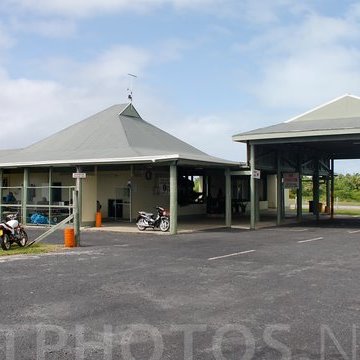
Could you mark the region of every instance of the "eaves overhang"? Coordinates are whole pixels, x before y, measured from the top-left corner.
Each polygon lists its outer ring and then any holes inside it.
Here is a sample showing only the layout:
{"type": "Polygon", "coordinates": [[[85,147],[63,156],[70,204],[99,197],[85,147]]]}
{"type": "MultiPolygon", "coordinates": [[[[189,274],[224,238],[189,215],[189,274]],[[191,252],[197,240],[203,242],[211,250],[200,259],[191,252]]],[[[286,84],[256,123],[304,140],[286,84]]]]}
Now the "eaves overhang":
{"type": "Polygon", "coordinates": [[[332,140],[336,137],[340,137],[343,139],[349,138],[360,137],[360,128],[353,128],[349,129],[316,130],[312,131],[298,131],[278,133],[275,132],[251,134],[252,133],[235,135],[231,138],[235,142],[241,142],[245,143],[249,142],[263,143],[261,142],[268,143],[270,142],[275,143],[300,142],[305,141],[309,142],[314,141],[319,141],[319,139],[323,141],[327,139],[332,140]]]}
{"type": "Polygon", "coordinates": [[[179,154],[171,154],[169,155],[147,156],[115,158],[97,159],[98,158],[84,159],[52,160],[19,161],[11,162],[0,162],[0,168],[32,167],[62,166],[98,165],[123,164],[139,164],[169,162],[175,161],[179,164],[206,165],[218,166],[237,167],[241,166],[240,162],[229,161],[215,158],[204,159],[200,157],[198,158],[183,156],[179,154]]]}

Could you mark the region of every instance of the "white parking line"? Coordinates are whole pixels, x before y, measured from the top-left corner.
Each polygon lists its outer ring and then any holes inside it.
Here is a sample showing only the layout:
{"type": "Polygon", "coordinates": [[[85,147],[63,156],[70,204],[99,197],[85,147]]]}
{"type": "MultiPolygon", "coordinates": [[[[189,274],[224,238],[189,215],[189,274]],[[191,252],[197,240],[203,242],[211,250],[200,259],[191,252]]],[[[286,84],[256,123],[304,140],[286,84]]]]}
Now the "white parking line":
{"type": "Polygon", "coordinates": [[[348,231],[349,234],[359,233],[360,231],[360,230],[355,230],[351,231],[348,231]]]}
{"type": "Polygon", "coordinates": [[[310,239],[298,241],[298,243],[303,243],[315,241],[324,239],[322,238],[324,237],[319,237],[317,238],[310,239]]]}
{"type": "Polygon", "coordinates": [[[291,232],[302,232],[310,230],[308,229],[305,228],[301,229],[267,229],[271,231],[276,231],[291,232]]]}
{"type": "Polygon", "coordinates": [[[209,261],[219,259],[235,256],[249,253],[255,252],[255,250],[246,250],[248,251],[239,252],[225,255],[216,257],[213,257],[208,259],[209,261]]]}
{"type": "Polygon", "coordinates": [[[117,244],[113,246],[118,247],[127,247],[130,245],[126,244],[123,244],[119,245],[121,244],[117,244]]]}

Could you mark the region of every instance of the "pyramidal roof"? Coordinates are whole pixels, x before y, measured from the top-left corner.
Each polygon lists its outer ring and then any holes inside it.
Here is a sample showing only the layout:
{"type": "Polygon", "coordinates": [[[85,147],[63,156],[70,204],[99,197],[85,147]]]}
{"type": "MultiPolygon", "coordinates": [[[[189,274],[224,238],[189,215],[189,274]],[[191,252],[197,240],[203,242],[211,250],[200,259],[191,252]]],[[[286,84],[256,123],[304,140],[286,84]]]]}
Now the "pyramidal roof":
{"type": "Polygon", "coordinates": [[[283,138],[287,138],[315,136],[340,135],[353,134],[360,134],[360,98],[355,96],[346,94],[327,103],[319,106],[300,115],[290,119],[282,123],[238,134],[232,137],[234,141],[244,142],[250,140],[257,140],[283,138]]]}
{"type": "Polygon", "coordinates": [[[223,164],[228,163],[234,165],[235,163],[210,156],[203,152],[143,120],[131,103],[112,106],[23,149],[8,153],[7,157],[0,157],[0,166],[21,165],[84,164],[139,162],[148,162],[184,159],[223,164]]]}

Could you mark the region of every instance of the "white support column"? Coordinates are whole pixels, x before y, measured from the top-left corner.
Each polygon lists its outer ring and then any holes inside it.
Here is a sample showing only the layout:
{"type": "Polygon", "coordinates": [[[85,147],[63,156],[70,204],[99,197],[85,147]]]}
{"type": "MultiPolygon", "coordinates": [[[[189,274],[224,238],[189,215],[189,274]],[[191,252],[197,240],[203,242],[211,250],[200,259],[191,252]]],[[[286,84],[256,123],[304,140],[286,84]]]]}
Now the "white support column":
{"type": "Polygon", "coordinates": [[[25,224],[27,223],[27,199],[29,176],[29,172],[28,168],[24,168],[23,183],[22,202],[21,206],[22,210],[22,223],[25,224]]]}
{"type": "MultiPolygon", "coordinates": [[[[81,202],[82,196],[82,183],[80,178],[76,178],[76,188],[73,194],[74,217],[74,226],[75,238],[76,246],[80,246],[80,230],[82,215],[81,217],[82,209],[82,200],[81,202]]],[[[79,173],[81,172],[81,169],[78,165],[76,168],[76,172],[79,173]]]]}
{"type": "Polygon", "coordinates": [[[259,179],[255,179],[255,200],[256,198],[255,205],[255,215],[256,223],[260,222],[260,181],[259,179]]]}
{"type": "Polygon", "coordinates": [[[277,225],[280,225],[282,221],[283,205],[283,201],[282,190],[283,192],[282,185],[282,180],[281,165],[280,150],[278,150],[277,153],[277,225]]]}
{"type": "Polygon", "coordinates": [[[231,227],[232,217],[232,208],[231,189],[231,177],[230,170],[228,167],[225,171],[225,226],[227,227],[231,227]]]}
{"type": "Polygon", "coordinates": [[[331,195],[330,177],[330,175],[327,175],[326,178],[326,211],[327,209],[326,213],[329,214],[330,212],[330,207],[331,199],[330,201],[331,195]]]}
{"type": "Polygon", "coordinates": [[[178,192],[177,185],[177,166],[176,162],[170,165],[170,234],[175,235],[173,234],[177,234],[177,213],[178,201],[177,196],[178,192]]]}
{"type": "Polygon", "coordinates": [[[299,186],[297,190],[297,219],[300,223],[302,220],[302,194],[303,190],[302,177],[302,160],[301,156],[299,156],[298,163],[299,185],[299,186]]]}
{"type": "Polygon", "coordinates": [[[319,221],[319,186],[320,188],[319,179],[319,160],[317,157],[315,160],[315,167],[313,177],[313,205],[314,215],[316,216],[316,220],[319,221]]]}
{"type": "Polygon", "coordinates": [[[331,219],[335,218],[334,217],[334,160],[332,157],[331,162],[331,184],[330,201],[330,211],[331,219]]]}
{"type": "MultiPolygon", "coordinates": [[[[78,191],[78,199],[79,215],[78,213],[79,221],[79,226],[81,226],[82,222],[82,179],[78,178],[76,180],[76,187],[78,191]]],[[[77,166],[76,168],[76,172],[78,173],[82,172],[82,170],[80,166],[77,166]]]]}
{"type": "Polygon", "coordinates": [[[0,169],[0,222],[2,219],[2,211],[3,195],[3,171],[4,170],[0,169]]]}
{"type": "Polygon", "coordinates": [[[134,165],[130,165],[130,181],[129,198],[129,222],[132,222],[132,204],[133,200],[132,183],[134,176],[134,165]]]}
{"type": "Polygon", "coordinates": [[[255,147],[252,143],[250,146],[250,168],[251,172],[250,181],[250,229],[253,230],[255,229],[256,225],[256,188],[255,190],[256,185],[254,176],[255,166],[255,147]]]}
{"type": "Polygon", "coordinates": [[[49,211],[49,221],[51,222],[52,215],[51,210],[52,209],[51,206],[53,202],[52,195],[52,169],[53,171],[52,167],[49,167],[48,176],[48,193],[49,211]]]}
{"type": "Polygon", "coordinates": [[[80,246],[80,230],[79,211],[79,205],[78,198],[79,192],[76,188],[74,191],[73,189],[73,201],[74,227],[75,242],[76,246],[80,246]]]}

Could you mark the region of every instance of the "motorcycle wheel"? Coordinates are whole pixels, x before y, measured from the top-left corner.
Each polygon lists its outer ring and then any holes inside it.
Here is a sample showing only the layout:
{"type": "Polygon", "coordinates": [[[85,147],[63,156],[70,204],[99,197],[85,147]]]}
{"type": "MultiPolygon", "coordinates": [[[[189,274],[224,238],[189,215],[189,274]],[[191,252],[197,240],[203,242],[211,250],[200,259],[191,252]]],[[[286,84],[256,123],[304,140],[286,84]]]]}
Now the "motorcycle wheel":
{"type": "Polygon", "coordinates": [[[26,245],[28,241],[28,237],[27,233],[23,230],[20,230],[20,238],[17,242],[17,244],[21,247],[27,246],[26,245]]]}
{"type": "Polygon", "coordinates": [[[143,231],[146,229],[146,225],[147,225],[144,219],[142,218],[140,218],[137,222],[136,224],[138,229],[138,230],[143,231]]]}
{"type": "Polygon", "coordinates": [[[1,248],[6,251],[10,250],[11,246],[11,244],[9,236],[6,234],[4,234],[1,238],[1,248]]]}
{"type": "Polygon", "coordinates": [[[160,223],[160,230],[163,232],[167,232],[169,230],[170,226],[170,222],[168,218],[163,218],[160,223]]]}

